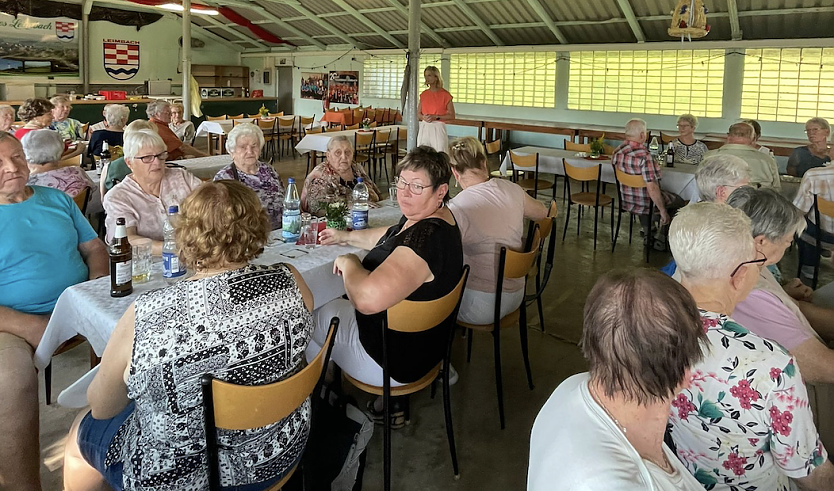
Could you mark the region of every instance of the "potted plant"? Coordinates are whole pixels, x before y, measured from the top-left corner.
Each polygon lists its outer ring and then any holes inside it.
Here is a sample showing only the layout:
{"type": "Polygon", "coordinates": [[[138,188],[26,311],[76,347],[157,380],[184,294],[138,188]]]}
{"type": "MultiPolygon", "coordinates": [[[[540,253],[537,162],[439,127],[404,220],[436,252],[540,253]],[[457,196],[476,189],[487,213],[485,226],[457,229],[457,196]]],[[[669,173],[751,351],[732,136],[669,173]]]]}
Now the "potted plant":
{"type": "Polygon", "coordinates": [[[338,230],[345,230],[347,226],[345,219],[345,215],[347,211],[347,207],[344,201],[335,201],[327,204],[326,215],[326,223],[328,228],[332,228],[338,230]]]}
{"type": "Polygon", "coordinates": [[[598,158],[600,155],[604,154],[604,144],[603,137],[604,139],[604,134],[598,138],[591,140],[590,145],[590,157],[594,158],[598,158]]]}
{"type": "Polygon", "coordinates": [[[269,113],[269,111],[265,106],[263,103],[262,106],[258,111],[261,118],[265,118],[268,117],[269,113]]]}
{"type": "Polygon", "coordinates": [[[365,131],[369,131],[370,129],[371,119],[369,118],[364,118],[362,121],[362,126],[365,131]]]}

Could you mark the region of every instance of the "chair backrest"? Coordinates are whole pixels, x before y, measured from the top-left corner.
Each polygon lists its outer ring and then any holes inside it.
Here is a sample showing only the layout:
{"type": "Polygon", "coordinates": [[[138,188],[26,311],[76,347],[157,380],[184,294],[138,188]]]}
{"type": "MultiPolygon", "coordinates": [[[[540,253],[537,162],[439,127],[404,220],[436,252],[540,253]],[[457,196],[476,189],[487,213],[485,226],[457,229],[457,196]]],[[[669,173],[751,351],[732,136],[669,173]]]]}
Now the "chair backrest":
{"type": "Polygon", "coordinates": [[[324,131],[324,128],[320,126],[319,126],[317,127],[316,127],[305,130],[307,134],[314,133],[312,134],[321,133],[324,131]]]}
{"type": "Polygon", "coordinates": [[[279,117],[284,115],[284,111],[280,111],[280,112],[273,113],[269,113],[267,114],[271,117],[279,117]]]}
{"type": "Polygon", "coordinates": [[[604,155],[613,155],[613,154],[616,149],[616,147],[607,144],[603,144],[604,150],[604,155]]]}
{"type": "MultiPolygon", "coordinates": [[[[530,250],[525,252],[519,252],[510,250],[505,247],[501,247],[499,258],[499,276],[503,279],[524,278],[529,274],[537,257],[541,243],[541,233],[538,227],[534,227],[533,240],[529,242],[530,246],[530,250]]],[[[500,287],[500,283],[496,286],[500,287]]]]}
{"type": "Polygon", "coordinates": [[[628,174],[619,169],[615,167],[615,174],[617,181],[620,185],[626,186],[634,188],[641,188],[648,187],[642,175],[638,174],[632,175],[633,174],[628,174]]]}
{"type": "Polygon", "coordinates": [[[279,130],[293,127],[295,123],[295,117],[291,116],[286,117],[280,117],[276,118],[279,130]]]}
{"type": "Polygon", "coordinates": [[[87,186],[73,198],[73,200],[80,210],[84,216],[86,214],[86,210],[91,194],[92,190],[90,186],[87,186]]]}
{"type": "Polygon", "coordinates": [[[509,152],[512,165],[518,167],[537,167],[538,161],[538,153],[527,155],[520,155],[510,150],[509,152]]]}
{"type": "Polygon", "coordinates": [[[661,132],[660,133],[660,139],[662,143],[662,144],[666,145],[671,142],[677,138],[677,136],[671,135],[661,132]]]}
{"type": "Polygon", "coordinates": [[[355,124],[346,126],[345,130],[355,130],[359,129],[360,125],[361,124],[357,123],[355,124]]]}
{"type": "Polygon", "coordinates": [[[314,116],[310,117],[299,117],[299,120],[302,127],[312,124],[314,121],[314,116]]]}
{"type": "Polygon", "coordinates": [[[217,116],[215,117],[206,115],[206,120],[211,121],[216,121],[227,120],[227,116],[225,115],[217,116]]]}
{"type": "Polygon", "coordinates": [[[244,112],[240,114],[236,115],[227,115],[228,119],[243,119],[245,116],[244,112]]]}
{"type": "Polygon", "coordinates": [[[375,132],[358,132],[354,133],[355,136],[355,140],[354,144],[355,150],[359,150],[361,146],[362,147],[367,147],[371,145],[374,139],[375,132]]]}
{"type": "Polygon", "coordinates": [[[378,127],[378,123],[377,122],[373,122],[369,124],[370,129],[371,128],[375,128],[378,127]]]}
{"type": "Polygon", "coordinates": [[[263,120],[259,118],[256,121],[259,128],[266,134],[274,132],[275,126],[275,120],[270,121],[268,120],[263,120]]]}
{"type": "Polygon", "coordinates": [[[834,219],[834,201],[830,201],[825,199],[818,195],[815,194],[816,206],[820,214],[834,219]]]}
{"type": "Polygon", "coordinates": [[[384,131],[380,130],[375,133],[375,142],[378,144],[388,143],[391,135],[392,131],[384,131]]]}
{"type": "Polygon", "coordinates": [[[260,119],[252,119],[252,120],[240,118],[241,119],[232,119],[232,127],[234,127],[239,124],[247,123],[258,124],[259,126],[260,119]]]}
{"type": "Polygon", "coordinates": [[[340,131],[342,131],[342,128],[338,126],[333,126],[335,127],[329,127],[325,130],[324,131],[328,133],[340,131]]]}
{"type": "Polygon", "coordinates": [[[61,167],[80,166],[82,163],[82,159],[83,155],[79,155],[58,161],[58,166],[61,167]]]}
{"type": "Polygon", "coordinates": [[[81,135],[84,136],[88,134],[88,132],[90,125],[89,123],[83,123],[81,127],[81,135]]]}
{"type": "Polygon", "coordinates": [[[500,140],[496,140],[494,141],[485,143],[485,147],[487,155],[491,155],[499,153],[501,151],[502,141],[500,140]]]}
{"type": "Polygon", "coordinates": [[[575,143],[566,139],[564,142],[564,146],[565,150],[571,151],[582,152],[591,152],[590,144],[585,144],[575,143]]]}
{"type": "Polygon", "coordinates": [[[352,113],[355,120],[356,119],[360,119],[363,117],[364,113],[364,109],[360,109],[356,108],[358,109],[354,109],[352,113]]]}
{"type": "Polygon", "coordinates": [[[465,265],[459,282],[451,292],[438,299],[427,301],[417,301],[403,300],[387,310],[387,328],[395,331],[415,333],[425,331],[439,325],[457,309],[468,277],[469,266],[465,265]]]}
{"type": "Polygon", "coordinates": [[[598,181],[601,174],[601,165],[597,164],[589,167],[580,167],[569,164],[565,158],[563,162],[566,176],[577,181],[598,181]]]}
{"type": "Polygon", "coordinates": [[[220,484],[217,438],[217,428],[232,430],[246,430],[258,428],[277,422],[291,414],[310,396],[323,378],[332,348],[332,343],[339,326],[339,319],[335,316],[331,321],[329,332],[321,350],[311,363],[289,378],[269,384],[258,386],[244,386],[218,380],[209,374],[203,375],[201,382],[209,469],[210,489],[220,490],[220,484]]]}

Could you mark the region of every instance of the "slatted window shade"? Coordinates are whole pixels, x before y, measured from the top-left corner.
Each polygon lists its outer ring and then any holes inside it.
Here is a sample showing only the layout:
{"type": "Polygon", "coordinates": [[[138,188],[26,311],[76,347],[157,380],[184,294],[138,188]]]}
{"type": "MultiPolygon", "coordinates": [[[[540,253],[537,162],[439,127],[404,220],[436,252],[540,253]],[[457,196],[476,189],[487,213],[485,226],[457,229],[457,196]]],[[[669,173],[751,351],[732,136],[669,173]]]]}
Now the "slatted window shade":
{"type": "Polygon", "coordinates": [[[709,117],[722,117],[722,108],[724,65],[724,50],[655,50],[651,51],[582,51],[570,53],[570,64],[568,108],[575,110],[677,115],[685,113],[709,117]]]}
{"type": "Polygon", "coordinates": [[[829,119],[834,118],[834,48],[775,48],[773,49],[749,49],[745,50],[741,116],[758,120],[803,123],[813,117],[819,116],[829,119]]]}
{"type": "MultiPolygon", "coordinates": [[[[406,55],[375,55],[367,58],[363,61],[362,94],[363,98],[400,99],[400,94],[404,71],[406,66],[406,55]]],[[[420,67],[421,75],[427,66],[434,65],[440,69],[440,56],[435,54],[421,54],[420,61],[420,67]]]]}
{"type": "Polygon", "coordinates": [[[482,53],[452,54],[449,90],[456,102],[499,105],[550,108],[555,108],[556,64],[556,54],[552,52],[507,52],[505,53],[482,53]]]}

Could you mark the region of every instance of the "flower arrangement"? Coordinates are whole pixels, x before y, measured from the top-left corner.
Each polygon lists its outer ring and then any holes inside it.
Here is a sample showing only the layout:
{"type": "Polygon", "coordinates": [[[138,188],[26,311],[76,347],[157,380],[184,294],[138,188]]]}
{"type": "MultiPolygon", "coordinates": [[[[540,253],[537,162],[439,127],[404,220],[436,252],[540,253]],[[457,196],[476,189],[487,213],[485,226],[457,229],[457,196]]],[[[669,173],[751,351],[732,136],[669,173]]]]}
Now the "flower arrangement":
{"type": "Polygon", "coordinates": [[[604,146],[604,134],[599,137],[595,139],[591,140],[590,144],[591,156],[596,157],[603,154],[605,149],[604,146]]]}
{"type": "Polygon", "coordinates": [[[268,117],[269,113],[269,111],[265,106],[263,103],[262,106],[258,111],[261,118],[265,118],[268,117]]]}
{"type": "Polygon", "coordinates": [[[339,230],[345,230],[347,226],[345,219],[345,215],[347,211],[347,207],[344,201],[335,201],[327,204],[326,211],[327,227],[339,230]]]}
{"type": "Polygon", "coordinates": [[[371,121],[372,123],[371,119],[366,117],[362,121],[362,125],[363,129],[368,130],[370,129],[371,121]]]}

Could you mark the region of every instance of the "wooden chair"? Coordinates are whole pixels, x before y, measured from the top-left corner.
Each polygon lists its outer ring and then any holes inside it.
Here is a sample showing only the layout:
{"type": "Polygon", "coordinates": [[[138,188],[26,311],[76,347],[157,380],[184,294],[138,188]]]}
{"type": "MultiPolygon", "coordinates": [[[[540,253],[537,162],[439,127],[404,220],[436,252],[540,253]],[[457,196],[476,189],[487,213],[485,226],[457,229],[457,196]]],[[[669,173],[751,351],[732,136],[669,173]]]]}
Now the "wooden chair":
{"type": "Polygon", "coordinates": [[[358,124],[361,123],[364,116],[365,110],[360,108],[359,108],[352,110],[353,122],[358,124]]]}
{"type": "Polygon", "coordinates": [[[528,233],[528,240],[525,250],[532,250],[532,241],[537,226],[540,233],[541,239],[539,246],[539,255],[537,259],[535,281],[536,290],[534,294],[525,295],[525,301],[529,307],[535,300],[537,307],[541,331],[545,331],[543,312],[542,296],[543,292],[547,285],[553,268],[555,251],[554,246],[556,234],[555,222],[557,215],[557,208],[555,199],[551,199],[550,206],[548,212],[547,217],[541,220],[530,223],[530,229],[528,233]],[[547,253],[544,264],[544,270],[542,273],[542,259],[546,247],[547,253]]]}
{"type": "Polygon", "coordinates": [[[292,154],[294,151],[292,147],[293,136],[295,131],[296,119],[293,115],[286,117],[279,117],[274,120],[277,122],[277,128],[276,132],[279,146],[279,160],[283,155],[284,151],[284,147],[290,147],[289,150],[292,154]]]}
{"type": "Polygon", "coordinates": [[[579,235],[580,230],[583,206],[594,206],[594,250],[596,250],[599,212],[600,207],[611,205],[611,221],[612,241],[613,239],[613,230],[614,200],[609,196],[600,193],[601,185],[601,172],[602,166],[598,164],[591,167],[581,167],[573,166],[563,159],[566,177],[566,183],[568,191],[568,208],[566,213],[565,226],[563,234],[563,242],[565,239],[570,217],[570,208],[572,204],[578,204],[577,219],[577,235],[579,235]],[[571,193],[570,186],[570,180],[586,183],[596,182],[596,192],[587,192],[571,193]]]}
{"type": "Polygon", "coordinates": [[[371,160],[371,165],[375,174],[378,164],[382,170],[384,170],[386,177],[386,182],[390,182],[387,164],[387,158],[391,153],[391,137],[392,133],[396,134],[395,130],[381,131],[374,131],[374,142],[371,148],[370,158],[371,160]]]}
{"type": "Polygon", "coordinates": [[[323,133],[325,129],[321,126],[317,126],[319,127],[316,127],[305,130],[305,134],[316,134],[323,133]]]}
{"type": "MultiPolygon", "coordinates": [[[[614,252],[618,237],[620,226],[622,213],[626,211],[623,209],[622,190],[622,186],[637,188],[646,188],[647,185],[641,174],[632,175],[626,173],[615,167],[615,177],[617,182],[618,196],[618,214],[616,231],[612,241],[612,252],[614,252]]],[[[650,250],[652,246],[651,241],[651,227],[654,205],[649,197],[649,223],[650,225],[649,236],[645,237],[644,243],[645,255],[645,261],[649,263],[650,250]]],[[[633,221],[634,213],[628,212],[630,213],[629,234],[629,245],[632,241],[633,231],[633,221]]]]}
{"type": "MultiPolygon", "coordinates": [[[[522,156],[510,150],[511,173],[515,178],[517,170],[516,167],[528,168],[534,168],[533,178],[518,178],[514,180],[517,184],[528,192],[532,191],[532,197],[537,198],[538,189],[549,189],[553,190],[555,183],[544,179],[539,179],[539,153],[522,156]]],[[[523,172],[529,172],[527,169],[523,172]]]]}
{"type": "MultiPolygon", "coordinates": [[[[816,252],[816,256],[820,257],[822,250],[822,237],[821,216],[825,216],[830,218],[834,218],[834,201],[830,201],[825,199],[815,193],[814,198],[814,215],[816,227],[815,240],[816,252]]],[[[820,260],[818,259],[815,264],[811,288],[815,289],[817,288],[820,265],[819,267],[820,260]]],[[[797,277],[801,277],[802,262],[800,259],[799,263],[797,277]]]]}
{"type": "Polygon", "coordinates": [[[564,149],[569,151],[590,153],[591,151],[590,144],[575,143],[566,139],[564,142],[564,149]]]}
{"type": "Polygon", "coordinates": [[[609,156],[613,155],[613,154],[616,149],[616,147],[607,144],[603,144],[604,150],[604,155],[608,155],[609,156]]]}
{"type": "Polygon", "coordinates": [[[390,159],[391,175],[395,175],[397,162],[405,155],[400,155],[401,150],[405,152],[404,144],[401,148],[400,141],[407,141],[407,129],[396,127],[389,130],[389,144],[386,148],[386,156],[390,159]]]}
{"type": "MultiPolygon", "coordinates": [[[[229,430],[250,430],[276,423],[293,413],[310,396],[317,393],[316,389],[323,380],[332,349],[332,344],[339,326],[339,319],[335,316],[331,321],[329,332],[324,345],[314,360],[294,375],[281,381],[259,386],[243,386],[219,380],[210,374],[204,374],[201,379],[206,445],[208,460],[209,490],[220,491],[220,468],[217,435],[217,428],[229,430]]],[[[296,471],[297,466],[289,470],[283,478],[268,490],[276,491],[282,488],[296,471]]]]}
{"type": "MultiPolygon", "coordinates": [[[[220,147],[221,135],[211,133],[207,133],[206,138],[208,151],[210,155],[219,154],[223,154],[223,149],[220,147]]],[[[215,116],[217,117],[206,115],[206,121],[224,121],[228,119],[226,115],[215,116]]]]}
{"type": "Polygon", "coordinates": [[[360,124],[359,123],[355,123],[357,124],[348,125],[344,128],[347,130],[357,130],[360,128],[360,124]]]}
{"type": "Polygon", "coordinates": [[[240,114],[236,115],[227,115],[227,119],[233,119],[231,120],[238,119],[243,119],[245,116],[244,112],[240,114]]]}
{"type": "Polygon", "coordinates": [[[330,133],[334,132],[343,131],[341,127],[337,126],[332,126],[334,127],[329,127],[324,130],[325,133],[330,133]]]}
{"type": "Polygon", "coordinates": [[[270,162],[274,159],[277,133],[276,128],[276,120],[270,120],[256,119],[255,121],[257,125],[262,131],[264,136],[265,144],[263,152],[265,158],[270,162]]]}
{"type": "Polygon", "coordinates": [[[86,217],[86,211],[92,192],[92,187],[87,186],[72,199],[81,211],[86,217]]]}
{"type": "Polygon", "coordinates": [[[315,116],[307,117],[303,117],[299,116],[299,123],[296,131],[294,135],[294,144],[295,144],[302,139],[304,135],[308,132],[307,127],[312,124],[315,120],[315,116]]]}
{"type": "Polygon", "coordinates": [[[216,116],[216,117],[206,115],[206,120],[209,121],[218,121],[227,120],[227,116],[225,115],[216,116]]]}
{"type": "Polygon", "coordinates": [[[59,167],[64,168],[62,167],[81,166],[83,159],[83,154],[80,154],[73,157],[61,160],[58,163],[59,167]]]}
{"type": "Polygon", "coordinates": [[[536,227],[531,241],[532,249],[526,252],[517,252],[509,250],[505,247],[501,247],[498,260],[498,275],[496,283],[495,300],[495,308],[493,318],[493,323],[480,325],[458,321],[458,325],[468,330],[467,337],[467,363],[471,358],[473,331],[491,332],[493,339],[495,375],[500,424],[501,429],[505,429],[505,422],[501,365],[500,340],[501,330],[518,324],[520,334],[522,351],[529,389],[533,390],[532,374],[529,359],[527,337],[527,318],[526,303],[523,299],[519,308],[504,317],[500,317],[502,292],[504,279],[517,279],[524,278],[526,292],[526,280],[539,253],[540,232],[536,227]]]}
{"type": "Polygon", "coordinates": [[[674,135],[670,135],[663,132],[660,132],[660,140],[662,144],[663,145],[667,145],[671,142],[678,138],[674,135]]]}
{"type": "Polygon", "coordinates": [[[89,123],[83,123],[81,127],[81,136],[88,140],[90,139],[87,137],[90,125],[89,123]]]}
{"type": "Polygon", "coordinates": [[[284,111],[279,111],[281,112],[272,113],[268,113],[268,116],[271,117],[279,117],[284,116],[284,111]]]}
{"type": "MultiPolygon", "coordinates": [[[[454,474],[458,479],[459,473],[452,423],[449,382],[451,349],[455,334],[455,329],[449,329],[445,355],[442,361],[419,380],[405,385],[390,388],[390,378],[388,368],[387,349],[383,349],[383,387],[365,384],[345,374],[344,378],[362,391],[383,397],[384,429],[384,490],[389,491],[391,487],[391,441],[390,412],[390,397],[408,396],[432,385],[442,371],[445,421],[454,474]]],[[[383,323],[382,334],[383,347],[387,345],[386,331],[390,330],[405,333],[416,333],[423,332],[438,326],[446,320],[456,318],[462,296],[468,276],[469,267],[465,264],[459,283],[450,293],[439,299],[428,301],[414,301],[404,300],[387,310],[383,323]]],[[[406,411],[406,419],[410,416],[406,411]]]]}
{"type": "Polygon", "coordinates": [[[360,165],[368,165],[368,171],[369,175],[373,180],[373,169],[370,163],[372,148],[372,146],[377,132],[362,132],[356,131],[354,134],[354,161],[360,165]]]}
{"type": "MultiPolygon", "coordinates": [[[[498,154],[497,155],[499,167],[502,161],[502,140],[496,140],[494,141],[484,143],[485,150],[488,160],[490,156],[498,154]]],[[[511,172],[504,175],[503,176],[500,170],[495,170],[490,172],[490,178],[500,178],[502,179],[511,178],[511,180],[516,181],[521,173],[520,171],[515,171],[515,175],[511,172]]]]}

